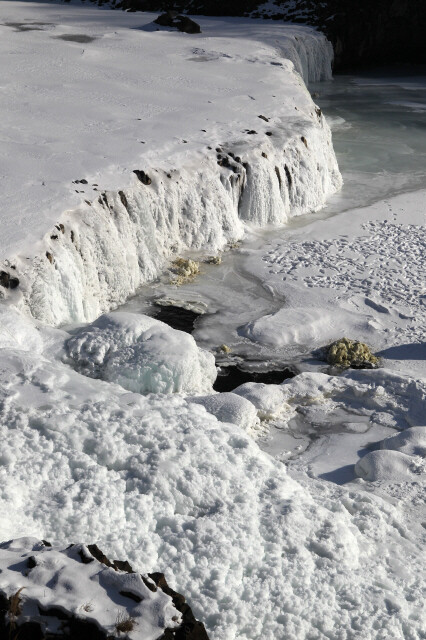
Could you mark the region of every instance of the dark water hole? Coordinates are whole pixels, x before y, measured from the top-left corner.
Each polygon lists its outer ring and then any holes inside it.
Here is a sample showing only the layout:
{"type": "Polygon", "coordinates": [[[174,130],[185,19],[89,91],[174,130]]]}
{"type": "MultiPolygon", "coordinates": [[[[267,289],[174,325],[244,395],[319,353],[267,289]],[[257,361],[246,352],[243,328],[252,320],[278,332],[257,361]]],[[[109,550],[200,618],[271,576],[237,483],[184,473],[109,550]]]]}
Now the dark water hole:
{"type": "Polygon", "coordinates": [[[268,384],[280,384],[286,380],[295,377],[295,373],[291,369],[287,368],[281,370],[261,371],[248,371],[243,369],[237,365],[222,366],[213,387],[216,392],[228,392],[247,382],[252,382],[268,384]]]}
{"type": "Polygon", "coordinates": [[[194,311],[171,305],[159,305],[155,307],[155,311],[153,315],[156,319],[161,321],[168,325],[174,329],[186,332],[187,333],[192,334],[196,320],[202,315],[194,311]]]}

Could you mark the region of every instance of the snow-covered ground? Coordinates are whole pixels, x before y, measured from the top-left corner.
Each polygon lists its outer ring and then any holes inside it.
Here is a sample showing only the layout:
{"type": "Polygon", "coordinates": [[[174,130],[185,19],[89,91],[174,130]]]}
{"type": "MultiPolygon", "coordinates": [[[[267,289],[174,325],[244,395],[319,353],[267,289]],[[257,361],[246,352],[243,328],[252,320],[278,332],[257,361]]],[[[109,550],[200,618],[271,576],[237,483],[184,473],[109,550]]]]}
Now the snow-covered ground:
{"type": "MultiPolygon", "coordinates": [[[[311,81],[330,74],[330,49],[322,36],[305,28],[241,20],[201,19],[202,36],[152,31],[152,16],[107,11],[85,6],[7,1],[2,3],[2,51],[5,74],[0,99],[5,116],[0,126],[5,143],[2,159],[2,254],[7,272],[20,278],[18,289],[1,289],[5,297],[0,303],[0,540],[31,536],[60,545],[43,554],[61,564],[67,543],[96,543],[111,557],[128,558],[139,572],[164,571],[171,586],[184,594],[214,640],[420,640],[426,636],[424,563],[426,379],[424,348],[424,216],[426,192],[420,189],[423,157],[402,126],[394,143],[398,163],[405,154],[407,171],[379,169],[392,155],[388,142],[359,167],[349,151],[373,135],[359,127],[352,142],[344,138],[352,123],[337,115],[333,120],[348,187],[323,212],[287,221],[294,215],[317,210],[341,183],[328,126],[288,59],[311,81]],[[117,313],[107,313],[144,282],[155,277],[170,258],[183,250],[214,252],[251,230],[252,236],[236,256],[226,253],[222,265],[205,265],[199,279],[178,288],[160,280],[141,294],[170,295],[209,304],[222,295],[221,307],[203,317],[192,338],[140,313],[150,308],[139,297],[117,313]],[[281,385],[245,384],[233,393],[213,394],[214,366],[211,351],[225,341],[236,354],[295,364],[304,372],[281,385]],[[365,339],[384,356],[384,367],[371,371],[330,372],[311,350],[342,334],[365,339]],[[95,321],[68,331],[43,324],[65,322],[95,321]]],[[[29,538],[1,547],[0,588],[11,595],[18,586],[12,551],[28,553],[29,538]]],[[[90,595],[70,574],[68,604],[77,611],[90,595]]],[[[146,602],[147,637],[159,635],[165,619],[146,602]]],[[[38,596],[53,605],[68,597],[60,585],[38,596]]],[[[417,109],[419,101],[404,97],[391,109],[417,109]]]]}

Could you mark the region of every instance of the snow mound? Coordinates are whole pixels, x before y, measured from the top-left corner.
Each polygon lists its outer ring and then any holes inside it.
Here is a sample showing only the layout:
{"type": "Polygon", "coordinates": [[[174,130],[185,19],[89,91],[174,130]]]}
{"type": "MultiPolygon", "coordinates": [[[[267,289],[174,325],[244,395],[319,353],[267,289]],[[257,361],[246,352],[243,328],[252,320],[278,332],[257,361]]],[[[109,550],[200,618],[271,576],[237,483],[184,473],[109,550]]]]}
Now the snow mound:
{"type": "Polygon", "coordinates": [[[234,389],[232,393],[236,394],[250,401],[256,408],[259,418],[264,419],[270,419],[276,417],[286,407],[284,390],[280,385],[249,382],[234,389]]]}
{"type": "MultiPolygon", "coordinates": [[[[119,638],[126,627],[128,640],[156,640],[168,629],[175,631],[182,625],[182,613],[174,606],[172,597],[156,586],[153,580],[144,578],[137,573],[131,572],[128,563],[110,562],[95,545],[73,544],[65,548],[31,538],[20,538],[0,544],[0,600],[15,596],[19,603],[14,614],[9,615],[9,637],[28,636],[25,632],[25,623],[29,621],[43,630],[43,637],[60,632],[61,624],[68,628],[71,637],[89,637],[91,632],[94,638],[119,638]],[[125,571],[118,570],[118,566],[125,567],[125,571]]],[[[33,637],[42,637],[32,628],[33,637]]],[[[1,627],[4,620],[0,620],[0,630],[7,631],[1,627]]],[[[65,637],[63,629],[59,637],[65,637]]]]}
{"type": "Polygon", "coordinates": [[[259,423],[255,406],[249,400],[230,392],[221,393],[221,394],[190,398],[190,402],[204,406],[208,413],[213,414],[220,422],[228,422],[240,426],[243,430],[248,431],[255,429],[259,423]]]}
{"type": "Polygon", "coordinates": [[[267,346],[277,348],[292,345],[304,345],[314,348],[329,340],[339,336],[348,327],[348,320],[354,315],[340,308],[336,314],[336,311],[320,309],[313,309],[283,308],[275,313],[266,315],[239,328],[238,333],[252,341],[267,346]]]}
{"type": "Polygon", "coordinates": [[[206,351],[198,348],[193,337],[186,333],[173,329],[161,322],[147,316],[121,312],[104,315],[67,341],[67,351],[77,368],[86,375],[117,383],[126,389],[138,393],[200,393],[212,391],[212,385],[217,376],[214,356],[206,351]]]}
{"type": "Polygon", "coordinates": [[[355,466],[355,472],[358,477],[368,481],[397,482],[406,481],[426,472],[426,466],[409,455],[398,451],[388,450],[377,450],[369,453],[358,461],[355,466]]]}
{"type": "Polygon", "coordinates": [[[419,426],[410,428],[394,436],[392,436],[384,440],[381,444],[381,448],[387,450],[395,450],[408,455],[426,457],[426,426],[419,426]]]}

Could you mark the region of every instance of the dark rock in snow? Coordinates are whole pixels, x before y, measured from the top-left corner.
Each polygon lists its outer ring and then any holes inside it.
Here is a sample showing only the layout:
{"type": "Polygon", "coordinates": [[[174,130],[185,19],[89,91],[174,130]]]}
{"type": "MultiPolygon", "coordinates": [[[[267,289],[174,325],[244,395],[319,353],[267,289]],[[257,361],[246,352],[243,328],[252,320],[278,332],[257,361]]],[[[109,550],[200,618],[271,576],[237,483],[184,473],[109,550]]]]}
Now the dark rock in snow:
{"type": "Polygon", "coordinates": [[[0,271],[0,285],[7,289],[14,289],[18,287],[19,283],[19,279],[16,277],[11,277],[9,273],[5,271],[0,271]]]}
{"type": "Polygon", "coordinates": [[[151,178],[143,171],[139,170],[133,170],[133,172],[142,183],[147,186],[151,184],[152,182],[151,178]]]}
{"type": "Polygon", "coordinates": [[[194,21],[187,16],[182,15],[178,15],[175,11],[168,11],[160,16],[153,22],[156,24],[167,27],[176,28],[180,31],[185,33],[194,34],[201,33],[201,29],[199,24],[194,21]]]}
{"type": "MultiPolygon", "coordinates": [[[[0,590],[0,639],[17,638],[21,640],[71,639],[76,640],[111,640],[122,637],[140,623],[144,614],[133,607],[145,601],[144,591],[136,585],[143,584],[155,595],[159,590],[171,598],[176,614],[172,619],[176,624],[182,615],[179,626],[167,627],[160,630],[161,636],[158,640],[209,640],[204,624],[196,619],[184,596],[170,588],[163,573],[153,573],[146,576],[136,576],[134,581],[128,579],[128,574],[135,574],[127,561],[112,561],[95,545],[70,545],[67,549],[53,548],[50,544],[22,538],[24,545],[27,540],[28,548],[13,550],[14,540],[0,544],[0,548],[6,552],[0,568],[3,578],[0,590]],[[66,598],[59,594],[57,605],[54,598],[57,571],[71,580],[73,592],[77,588],[81,579],[82,594],[87,594],[88,584],[93,583],[94,604],[82,600],[83,614],[76,613],[72,603],[68,610],[66,598]],[[107,622],[103,622],[102,610],[108,611],[109,602],[112,609],[119,603],[130,615],[117,620],[113,634],[107,622]],[[43,605],[40,600],[40,577],[38,573],[32,580],[32,572],[39,564],[46,568],[46,592],[50,597],[49,604],[43,605]],[[10,563],[13,557],[16,552],[16,568],[10,575],[10,563]],[[108,591],[98,586],[105,578],[109,587],[108,591]],[[86,617],[84,612],[89,613],[97,611],[96,622],[91,615],[86,617]],[[81,577],[76,561],[81,558],[81,577]],[[111,570],[115,578],[107,578],[111,570]],[[15,572],[22,576],[16,579],[15,572]],[[82,569],[85,565],[91,569],[82,569]],[[12,555],[7,555],[9,548],[12,555]],[[18,584],[24,585],[19,589],[18,584]],[[7,578],[9,574],[10,585],[7,578]]],[[[149,618],[146,625],[155,624],[149,618]]]]}

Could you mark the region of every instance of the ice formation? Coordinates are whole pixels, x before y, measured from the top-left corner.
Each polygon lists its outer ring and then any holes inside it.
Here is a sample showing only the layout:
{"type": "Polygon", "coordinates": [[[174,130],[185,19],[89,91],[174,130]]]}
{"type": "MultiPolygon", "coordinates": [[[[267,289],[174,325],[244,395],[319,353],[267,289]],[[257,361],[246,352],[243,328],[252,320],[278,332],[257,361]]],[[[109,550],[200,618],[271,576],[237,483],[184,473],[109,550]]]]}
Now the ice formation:
{"type": "MultiPolygon", "coordinates": [[[[201,36],[149,31],[153,15],[100,11],[92,7],[63,6],[59,25],[57,8],[37,4],[37,10],[26,5],[23,19],[46,20],[37,32],[27,31],[24,39],[10,27],[2,27],[9,48],[31,57],[32,65],[11,66],[10,86],[33,87],[33,118],[18,108],[27,99],[13,92],[1,94],[8,111],[18,121],[23,138],[40,151],[34,160],[25,145],[10,142],[4,168],[9,196],[3,226],[3,270],[21,281],[15,291],[0,288],[1,294],[38,319],[50,324],[91,321],[125,301],[141,284],[156,277],[176,255],[201,249],[210,255],[243,236],[247,225],[283,224],[289,217],[319,208],[341,184],[328,124],[315,106],[296,68],[307,81],[331,77],[332,49],[323,35],[308,27],[265,25],[258,21],[203,18],[201,36]],[[84,45],[61,39],[75,33],[86,33],[94,40],[84,45]],[[44,97],[62,86],[60,118],[56,104],[44,97]],[[63,163],[57,153],[46,153],[50,146],[66,150],[63,163]],[[37,109],[43,109],[43,124],[33,124],[37,109]],[[107,77],[118,83],[118,94],[113,96],[107,77]],[[36,75],[43,78],[43,91],[33,84],[36,75]],[[23,184],[21,172],[38,177],[23,184]]],[[[21,15],[18,5],[10,1],[2,3],[16,25],[21,15]]],[[[14,124],[4,120],[6,137],[14,124]]]]}
{"type": "Polygon", "coordinates": [[[86,375],[118,383],[124,388],[137,393],[173,393],[178,392],[195,394],[212,392],[212,386],[217,374],[213,354],[198,348],[192,335],[171,328],[165,324],[151,317],[123,312],[118,312],[104,315],[69,339],[67,343],[67,351],[75,366],[86,375]]]}

